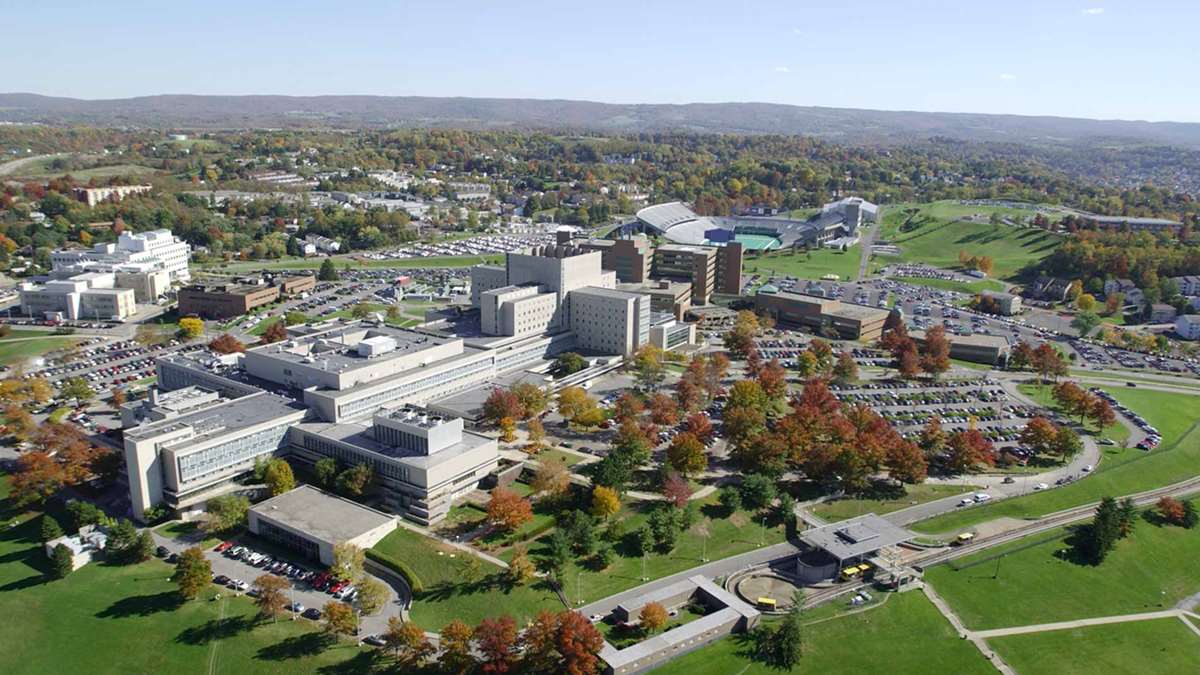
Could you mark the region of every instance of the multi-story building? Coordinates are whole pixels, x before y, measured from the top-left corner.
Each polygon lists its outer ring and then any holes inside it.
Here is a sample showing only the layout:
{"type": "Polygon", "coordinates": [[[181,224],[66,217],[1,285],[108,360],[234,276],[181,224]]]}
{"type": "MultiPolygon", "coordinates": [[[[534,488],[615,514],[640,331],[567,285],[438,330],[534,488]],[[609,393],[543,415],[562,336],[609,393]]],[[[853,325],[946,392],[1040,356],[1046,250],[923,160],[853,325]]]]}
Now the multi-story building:
{"type": "Polygon", "coordinates": [[[145,193],[153,189],[151,185],[127,185],[125,186],[90,187],[79,187],[74,189],[74,194],[77,199],[91,207],[106,201],[120,201],[129,195],[145,193]]]}
{"type": "Polygon", "coordinates": [[[692,306],[691,299],[692,287],[690,283],[665,280],[653,280],[642,284],[631,283],[618,284],[618,290],[646,295],[650,297],[652,311],[669,314],[682,322],[686,313],[692,306]]]}
{"type": "Polygon", "coordinates": [[[1194,314],[1185,314],[1177,317],[1175,323],[1175,331],[1180,338],[1188,340],[1196,340],[1200,339],[1200,315],[1194,314]]]}
{"type": "MultiPolygon", "coordinates": [[[[950,345],[949,354],[950,358],[992,365],[1000,365],[1007,361],[1010,351],[1009,340],[1003,336],[975,334],[969,335],[948,335],[946,337],[950,345]]],[[[919,346],[924,343],[925,331],[916,330],[909,333],[919,346]]]]}
{"type": "Polygon", "coordinates": [[[178,311],[180,315],[194,315],[208,319],[227,319],[243,315],[260,306],[272,303],[280,298],[280,287],[261,285],[230,283],[186,286],[178,290],[178,311]]]}
{"type": "Polygon", "coordinates": [[[883,326],[889,314],[889,310],[860,305],[844,303],[838,300],[786,292],[768,293],[759,292],[755,297],[756,310],[770,313],[781,323],[806,326],[818,330],[831,329],[844,339],[859,340],[866,342],[877,340],[882,334],[883,326]]]}
{"type": "Polygon", "coordinates": [[[984,298],[989,299],[997,311],[1000,315],[1011,316],[1021,313],[1021,297],[1015,294],[989,291],[983,291],[980,295],[984,298]]]}
{"type": "Polygon", "coordinates": [[[67,269],[74,271],[88,270],[101,271],[123,271],[124,266],[134,266],[134,271],[163,270],[169,274],[172,282],[186,283],[190,278],[188,263],[190,256],[190,247],[184,242],[173,236],[169,230],[161,229],[136,234],[122,233],[117,242],[96,244],[90,249],[66,249],[51,252],[53,270],[67,269]]]}
{"type": "Polygon", "coordinates": [[[678,244],[669,244],[655,248],[652,267],[653,278],[680,281],[690,281],[692,285],[692,303],[697,304],[708,304],[716,288],[717,256],[717,247],[712,247],[678,244]]]}
{"type": "Polygon", "coordinates": [[[286,447],[289,429],[308,414],[304,407],[291,399],[266,392],[259,392],[236,399],[224,400],[188,413],[133,427],[124,431],[124,449],[134,516],[143,521],[147,510],[160,504],[172,509],[183,509],[203,502],[221,492],[221,488],[252,469],[256,459],[273,455],[286,447]]]}
{"type": "Polygon", "coordinates": [[[436,523],[444,518],[453,504],[478,486],[479,482],[497,467],[500,457],[496,440],[464,430],[462,419],[437,416],[411,405],[379,412],[367,421],[335,424],[312,422],[296,425],[292,432],[292,452],[296,458],[314,462],[324,457],[333,457],[346,467],[364,463],[371,467],[382,489],[385,505],[391,510],[422,524],[436,523]]]}
{"type": "Polygon", "coordinates": [[[22,313],[30,316],[41,317],[51,317],[74,320],[82,319],[103,320],[124,320],[136,313],[136,291],[130,288],[116,288],[116,277],[110,273],[88,272],[63,279],[49,280],[42,284],[24,283],[18,288],[22,313]]]}
{"type": "Polygon", "coordinates": [[[1149,323],[1156,324],[1168,323],[1175,320],[1177,312],[1174,306],[1164,303],[1153,303],[1150,308],[1149,323]]]}
{"type": "Polygon", "coordinates": [[[628,357],[650,341],[650,298],[645,295],[595,286],[574,290],[570,295],[571,311],[570,329],[576,336],[577,345],[584,349],[628,357]]]}
{"type": "MultiPolygon", "coordinates": [[[[641,235],[622,239],[589,239],[576,242],[579,247],[586,251],[600,251],[602,255],[602,268],[615,271],[617,280],[622,283],[642,283],[650,279],[653,255],[653,248],[649,240],[641,235]]],[[[563,235],[570,237],[569,233],[559,233],[559,243],[563,243],[563,235]]]]}
{"type": "Polygon", "coordinates": [[[1104,284],[1104,292],[1106,297],[1118,293],[1122,294],[1123,298],[1123,304],[1126,306],[1131,306],[1139,308],[1143,306],[1145,302],[1145,297],[1144,293],[1132,280],[1125,278],[1115,278],[1106,280],[1104,284]]]}
{"type": "Polygon", "coordinates": [[[1200,296],[1200,275],[1186,275],[1172,278],[1176,285],[1180,294],[1184,296],[1200,296]]]}

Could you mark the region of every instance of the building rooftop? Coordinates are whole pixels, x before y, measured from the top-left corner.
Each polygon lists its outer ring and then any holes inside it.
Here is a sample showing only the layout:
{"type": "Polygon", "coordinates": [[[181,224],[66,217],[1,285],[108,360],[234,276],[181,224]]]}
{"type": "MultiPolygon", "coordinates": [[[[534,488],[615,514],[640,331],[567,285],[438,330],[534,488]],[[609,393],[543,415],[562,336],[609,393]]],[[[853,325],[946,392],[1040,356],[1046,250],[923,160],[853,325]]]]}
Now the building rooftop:
{"type": "Polygon", "coordinates": [[[423,350],[449,343],[452,339],[381,325],[369,325],[358,323],[334,325],[325,331],[314,333],[253,349],[254,354],[292,363],[301,364],[328,371],[342,372],[346,370],[372,366],[383,361],[414,354],[423,350]],[[361,356],[356,346],[369,337],[387,337],[395,341],[395,348],[374,356],[361,356]]]}
{"type": "Polygon", "coordinates": [[[187,438],[170,442],[162,447],[171,448],[177,445],[187,446],[237,430],[306,411],[306,407],[290,399],[267,392],[260,392],[230,400],[226,400],[190,413],[160,421],[141,424],[125,431],[125,438],[136,441],[144,440],[191,426],[195,434],[187,438]]]}
{"type": "Polygon", "coordinates": [[[395,521],[394,517],[363,505],[320,490],[309,485],[305,485],[264,501],[252,507],[251,511],[274,522],[281,524],[320,540],[336,544],[349,540],[395,521]]]}
{"type": "Polygon", "coordinates": [[[909,540],[915,536],[910,532],[872,513],[858,517],[806,531],[800,534],[801,540],[813,547],[823,550],[841,560],[845,560],[871,554],[883,548],[909,540]]]}
{"type": "Polygon", "coordinates": [[[295,425],[303,430],[318,434],[322,437],[352,445],[411,466],[427,470],[431,467],[450,461],[461,455],[494,441],[484,436],[464,430],[460,441],[431,454],[424,454],[419,451],[394,447],[377,441],[370,427],[360,423],[340,423],[306,422],[295,425]]]}
{"type": "Polygon", "coordinates": [[[633,292],[592,286],[588,286],[573,290],[572,293],[579,293],[587,295],[612,298],[626,300],[643,294],[639,292],[633,292]]]}

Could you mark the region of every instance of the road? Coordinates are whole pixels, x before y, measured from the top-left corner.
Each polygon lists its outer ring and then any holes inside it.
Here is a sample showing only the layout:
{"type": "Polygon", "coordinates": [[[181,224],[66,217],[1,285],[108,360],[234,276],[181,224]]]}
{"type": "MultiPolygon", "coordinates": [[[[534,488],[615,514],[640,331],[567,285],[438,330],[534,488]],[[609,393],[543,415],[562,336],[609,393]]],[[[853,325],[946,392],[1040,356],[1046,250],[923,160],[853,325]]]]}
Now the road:
{"type": "Polygon", "coordinates": [[[860,241],[860,264],[856,275],[855,280],[863,280],[867,275],[871,254],[873,244],[879,229],[879,223],[873,223],[869,226],[861,230],[860,241]]]}
{"type": "Polygon", "coordinates": [[[42,159],[65,156],[70,153],[57,153],[55,154],[38,155],[25,157],[0,164],[0,176],[11,175],[17,172],[22,167],[42,159]]]}

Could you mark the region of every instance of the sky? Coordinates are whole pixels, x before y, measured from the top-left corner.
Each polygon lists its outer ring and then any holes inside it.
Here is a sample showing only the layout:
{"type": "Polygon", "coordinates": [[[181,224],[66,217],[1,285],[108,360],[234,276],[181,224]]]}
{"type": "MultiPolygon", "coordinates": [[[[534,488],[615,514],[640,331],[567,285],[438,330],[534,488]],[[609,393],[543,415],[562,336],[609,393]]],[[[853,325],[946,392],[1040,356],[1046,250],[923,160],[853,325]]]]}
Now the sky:
{"type": "Polygon", "coordinates": [[[441,2],[367,0],[266,2],[262,1],[0,0],[0,90],[93,99],[160,94],[352,94],[574,99],[619,103],[669,103],[751,101],[838,107],[1200,122],[1200,42],[1194,37],[1200,23],[1200,0],[943,0],[641,1],[562,2],[448,0],[441,2]]]}

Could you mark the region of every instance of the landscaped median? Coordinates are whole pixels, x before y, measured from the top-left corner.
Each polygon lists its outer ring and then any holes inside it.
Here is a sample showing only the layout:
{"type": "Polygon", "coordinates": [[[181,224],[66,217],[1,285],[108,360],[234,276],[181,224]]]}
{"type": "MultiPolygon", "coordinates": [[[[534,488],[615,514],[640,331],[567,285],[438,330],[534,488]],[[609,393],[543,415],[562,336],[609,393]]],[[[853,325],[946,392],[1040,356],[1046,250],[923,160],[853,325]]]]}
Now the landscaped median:
{"type": "Polygon", "coordinates": [[[1195,476],[1200,466],[1200,398],[1178,393],[1139,389],[1113,388],[1108,390],[1123,404],[1140,414],[1163,435],[1163,443],[1151,452],[1101,445],[1105,454],[1095,473],[1071,484],[1020,497],[996,501],[987,505],[970,507],[913,524],[910,529],[929,534],[952,534],[980,523],[1004,517],[1021,519],[1038,518],[1048,514],[1094,502],[1105,496],[1124,496],[1172,484],[1195,476]]]}

